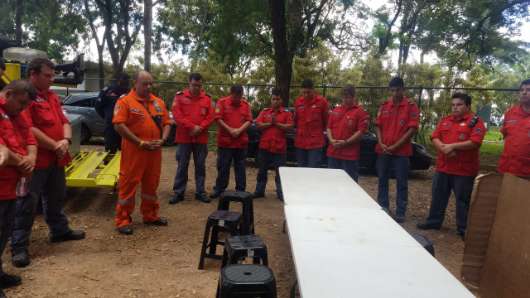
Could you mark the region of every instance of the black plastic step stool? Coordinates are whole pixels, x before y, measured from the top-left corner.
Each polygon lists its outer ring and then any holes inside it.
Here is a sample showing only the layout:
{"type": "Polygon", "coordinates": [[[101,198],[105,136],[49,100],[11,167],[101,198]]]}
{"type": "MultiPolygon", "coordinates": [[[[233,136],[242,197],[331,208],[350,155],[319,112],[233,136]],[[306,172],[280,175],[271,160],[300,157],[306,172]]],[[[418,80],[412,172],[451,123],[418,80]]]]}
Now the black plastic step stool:
{"type": "Polygon", "coordinates": [[[204,258],[222,259],[222,255],[217,255],[216,252],[217,245],[224,245],[224,241],[219,241],[219,232],[227,232],[231,235],[236,235],[239,233],[238,229],[241,219],[241,214],[237,212],[233,212],[224,210],[217,210],[209,215],[206,224],[203,239],[199,264],[198,269],[204,269],[204,258]]]}
{"type": "Polygon", "coordinates": [[[435,252],[433,242],[426,237],[422,235],[414,233],[412,233],[411,236],[427,250],[433,257],[435,256],[435,252]]]}
{"type": "Polygon", "coordinates": [[[253,258],[253,264],[260,264],[268,266],[268,259],[267,248],[264,242],[259,236],[255,235],[240,235],[227,238],[224,247],[222,266],[223,267],[228,264],[237,264],[241,261],[248,257],[253,258]]]}
{"type": "Polygon", "coordinates": [[[236,191],[226,191],[221,194],[218,205],[218,210],[229,210],[230,202],[240,202],[242,205],[242,220],[240,230],[241,235],[254,234],[254,224],[253,201],[253,196],[250,192],[236,191]]]}
{"type": "Polygon", "coordinates": [[[221,269],[221,272],[216,297],[219,298],[231,298],[235,297],[242,298],[246,297],[251,298],[277,298],[276,284],[273,272],[267,267],[262,265],[248,264],[236,264],[234,265],[229,265],[221,269]]]}

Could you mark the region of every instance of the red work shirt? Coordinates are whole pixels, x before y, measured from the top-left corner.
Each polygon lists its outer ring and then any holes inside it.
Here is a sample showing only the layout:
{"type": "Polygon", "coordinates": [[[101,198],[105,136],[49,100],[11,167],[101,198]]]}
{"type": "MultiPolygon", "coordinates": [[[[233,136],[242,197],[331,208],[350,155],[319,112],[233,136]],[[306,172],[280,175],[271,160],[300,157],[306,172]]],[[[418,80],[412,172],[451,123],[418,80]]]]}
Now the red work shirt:
{"type": "Polygon", "coordinates": [[[312,149],[323,148],[325,141],[323,132],[326,128],[328,117],[328,102],[326,98],[315,94],[312,100],[308,100],[301,96],[295,100],[295,122],[296,128],[295,147],[302,149],[312,149]]]}
{"type": "Polygon", "coordinates": [[[498,171],[502,173],[510,173],[514,175],[526,177],[530,176],[530,114],[524,111],[520,105],[516,105],[508,110],[504,116],[504,122],[501,131],[504,137],[504,148],[499,161],[498,171]]]}
{"type": "MultiPolygon", "coordinates": [[[[30,125],[40,130],[46,135],[55,141],[59,141],[64,139],[64,130],[63,125],[69,123],[68,119],[65,116],[61,107],[58,95],[49,89],[45,91],[38,91],[36,100],[32,102],[29,106],[23,113],[27,113],[30,120],[30,125]]],[[[56,165],[60,167],[67,165],[70,161],[70,157],[68,153],[59,161],[55,151],[44,148],[40,146],[38,149],[36,164],[35,169],[41,169],[56,165]]]]}
{"type": "MultiPolygon", "coordinates": [[[[113,124],[125,124],[130,131],[139,138],[144,141],[151,141],[161,139],[162,131],[163,127],[170,124],[168,113],[164,103],[161,99],[151,94],[147,102],[138,96],[135,90],[131,90],[127,95],[120,98],[117,102],[114,109],[113,124]],[[157,117],[161,117],[161,121],[162,129],[157,126],[152,117],[157,117]]],[[[122,138],[122,151],[134,152],[137,150],[141,150],[138,145],[132,142],[126,138],[122,138]]]]}
{"type": "Polygon", "coordinates": [[[208,128],[214,120],[214,112],[210,97],[202,91],[198,96],[193,96],[187,88],[183,91],[177,93],[174,99],[172,107],[172,111],[174,119],[177,124],[175,142],[178,143],[191,143],[208,144],[208,128]],[[202,130],[200,134],[195,136],[190,136],[191,131],[196,126],[200,126],[202,130]]]}
{"type": "MultiPolygon", "coordinates": [[[[356,105],[349,107],[342,105],[337,107],[329,114],[328,127],[330,129],[332,138],[336,140],[346,140],[353,136],[357,132],[359,131],[364,134],[368,128],[369,114],[360,106],[356,105]]],[[[327,150],[327,156],[338,159],[349,160],[359,160],[360,156],[360,141],[359,141],[342,148],[336,148],[329,144],[327,150]]]]}
{"type": "MultiPolygon", "coordinates": [[[[463,117],[458,119],[452,115],[444,117],[437,126],[435,130],[431,135],[431,139],[438,139],[445,144],[450,144],[462,142],[469,140],[476,144],[481,145],[486,131],[483,121],[479,118],[474,126],[470,127],[475,114],[469,113],[463,117]]],[[[450,156],[438,151],[436,162],[436,170],[447,174],[463,176],[477,176],[479,169],[479,148],[468,150],[455,150],[456,155],[450,156]]]]}
{"type": "MultiPolygon", "coordinates": [[[[215,118],[219,120],[223,120],[225,124],[232,128],[238,128],[248,121],[252,121],[252,116],[249,102],[242,99],[238,103],[234,103],[231,96],[227,96],[218,100],[215,111],[215,118]]],[[[217,143],[219,147],[228,148],[246,148],[248,144],[248,135],[246,131],[241,133],[237,138],[232,137],[221,125],[218,125],[217,143]]]]}
{"type": "MultiPolygon", "coordinates": [[[[280,154],[286,154],[286,138],[284,130],[274,125],[272,125],[262,130],[259,146],[260,149],[268,151],[273,153],[280,154]]],[[[256,120],[257,123],[271,123],[274,116],[276,123],[285,124],[293,124],[293,120],[292,115],[288,110],[281,108],[276,111],[271,108],[266,108],[261,112],[256,120]]]]}
{"type": "MultiPolygon", "coordinates": [[[[32,145],[36,145],[36,141],[31,131],[31,127],[27,118],[23,113],[16,116],[9,116],[4,109],[5,99],[0,98],[0,144],[4,145],[12,152],[24,156],[28,155],[27,146],[32,145]]],[[[18,180],[22,177],[22,175],[15,166],[7,166],[0,169],[0,200],[8,200],[16,198],[16,188],[18,180]]]]}
{"type": "MultiPolygon", "coordinates": [[[[388,146],[390,146],[397,142],[408,130],[409,128],[413,128],[417,129],[419,126],[419,110],[416,104],[406,97],[404,97],[398,104],[394,104],[392,98],[389,99],[380,106],[376,120],[376,124],[379,128],[381,133],[382,143],[388,146]]],[[[400,147],[396,149],[392,152],[392,155],[403,156],[411,156],[413,152],[411,141],[409,140],[400,147]]],[[[376,143],[376,153],[381,154],[383,153],[383,149],[376,143]]]]}

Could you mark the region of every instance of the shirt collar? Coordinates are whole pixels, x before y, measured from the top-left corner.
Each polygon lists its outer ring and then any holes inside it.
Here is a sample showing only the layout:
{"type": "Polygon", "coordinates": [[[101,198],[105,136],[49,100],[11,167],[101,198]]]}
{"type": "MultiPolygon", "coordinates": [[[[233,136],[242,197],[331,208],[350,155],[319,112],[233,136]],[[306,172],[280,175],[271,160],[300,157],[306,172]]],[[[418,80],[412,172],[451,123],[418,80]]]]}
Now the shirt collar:
{"type": "MultiPolygon", "coordinates": [[[[405,106],[409,101],[408,97],[404,96],[403,97],[399,103],[398,106],[405,106]]],[[[393,97],[390,97],[388,100],[393,107],[395,105],[393,99],[393,97]]]]}

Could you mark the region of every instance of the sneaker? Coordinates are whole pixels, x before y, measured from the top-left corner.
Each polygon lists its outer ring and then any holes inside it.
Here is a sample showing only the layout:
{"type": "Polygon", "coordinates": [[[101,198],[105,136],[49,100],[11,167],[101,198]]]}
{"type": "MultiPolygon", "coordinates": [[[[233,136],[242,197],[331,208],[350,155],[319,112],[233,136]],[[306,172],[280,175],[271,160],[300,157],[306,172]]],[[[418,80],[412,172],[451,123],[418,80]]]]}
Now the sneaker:
{"type": "Polygon", "coordinates": [[[432,229],[436,230],[440,230],[441,226],[438,224],[431,223],[425,222],[423,223],[419,223],[417,224],[417,228],[423,230],[432,230],[432,229]]]}
{"type": "Polygon", "coordinates": [[[59,236],[52,235],[49,240],[53,243],[59,242],[70,241],[81,240],[85,238],[85,232],[81,230],[71,230],[66,233],[62,235],[57,235],[59,236]]]}
{"type": "Polygon", "coordinates": [[[178,204],[176,203],[180,202],[184,200],[184,195],[182,194],[176,194],[172,196],[169,200],[169,204],[178,204]]]}
{"type": "Polygon", "coordinates": [[[205,193],[200,193],[195,195],[195,199],[200,201],[204,203],[210,203],[211,201],[205,193]]]}
{"type": "Polygon", "coordinates": [[[28,266],[30,263],[30,258],[28,253],[26,250],[22,250],[17,252],[12,255],[12,265],[18,268],[22,268],[28,266]]]}
{"type": "Polygon", "coordinates": [[[20,285],[21,283],[21,279],[19,276],[2,273],[0,276],[0,288],[4,289],[20,285]]]}
{"type": "Polygon", "coordinates": [[[265,196],[265,194],[260,192],[254,192],[252,196],[252,198],[256,199],[257,198],[264,198],[265,196]]]}
{"type": "Polygon", "coordinates": [[[160,218],[154,221],[150,221],[148,222],[144,221],[144,224],[148,225],[161,226],[167,226],[168,224],[168,220],[165,218],[160,217],[160,218]]]}
{"type": "Polygon", "coordinates": [[[128,224],[127,226],[119,227],[118,226],[117,230],[120,234],[127,235],[131,235],[133,234],[133,230],[128,224]]]}

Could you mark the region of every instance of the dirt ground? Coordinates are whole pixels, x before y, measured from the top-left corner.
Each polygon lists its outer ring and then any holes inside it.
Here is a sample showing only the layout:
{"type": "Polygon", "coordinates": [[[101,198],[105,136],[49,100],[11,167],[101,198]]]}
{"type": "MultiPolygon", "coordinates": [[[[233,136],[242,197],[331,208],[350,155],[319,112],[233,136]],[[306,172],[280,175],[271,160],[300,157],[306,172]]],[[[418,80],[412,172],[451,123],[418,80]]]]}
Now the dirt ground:
{"type": "MultiPolygon", "coordinates": [[[[149,227],[143,225],[137,209],[133,217],[135,230],[133,236],[122,236],[115,231],[113,220],[115,200],[109,190],[83,189],[69,189],[66,210],[72,227],[85,229],[88,237],[82,241],[52,244],[48,240],[48,231],[41,215],[34,225],[30,248],[32,264],[25,269],[12,268],[10,260],[11,253],[7,248],[3,258],[5,271],[22,275],[23,281],[22,286],[6,290],[7,297],[214,297],[219,273],[220,261],[207,260],[205,270],[197,270],[197,266],[205,221],[207,217],[216,207],[216,201],[207,205],[193,199],[194,181],[190,164],[190,179],[185,201],[175,205],[168,205],[176,164],[174,156],[176,147],[164,148],[163,170],[159,191],[161,214],[170,220],[169,227],[149,227]]],[[[282,203],[276,199],[273,187],[273,177],[270,173],[266,198],[255,200],[256,233],[263,238],[268,247],[270,265],[276,277],[279,297],[288,297],[295,275],[287,234],[282,233],[283,213],[282,203]]],[[[419,232],[429,237],[435,244],[436,257],[455,277],[459,276],[463,253],[463,243],[455,232],[454,200],[451,200],[443,229],[435,232],[419,232]]],[[[409,183],[409,205],[407,220],[402,226],[410,232],[418,232],[414,225],[426,216],[430,201],[431,171],[413,173],[409,183]]],[[[206,182],[207,190],[211,191],[216,175],[214,152],[210,152],[208,158],[207,178],[206,182]]],[[[372,176],[361,176],[360,184],[374,199],[377,192],[377,178],[372,176]]],[[[247,186],[249,191],[254,191],[256,168],[247,168],[247,186]]],[[[391,200],[394,201],[395,188],[392,180],[391,187],[391,200]]],[[[234,188],[232,180],[229,188],[234,188]]]]}

